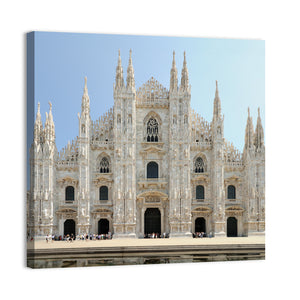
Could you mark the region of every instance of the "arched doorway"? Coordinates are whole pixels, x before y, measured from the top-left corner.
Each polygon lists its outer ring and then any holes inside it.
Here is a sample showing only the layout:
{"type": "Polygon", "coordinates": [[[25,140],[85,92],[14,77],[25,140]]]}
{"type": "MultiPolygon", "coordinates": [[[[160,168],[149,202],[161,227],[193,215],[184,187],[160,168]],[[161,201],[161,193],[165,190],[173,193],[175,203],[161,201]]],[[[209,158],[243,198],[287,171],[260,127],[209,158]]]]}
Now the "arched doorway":
{"type": "Polygon", "coordinates": [[[144,221],[144,232],[145,234],[154,233],[158,233],[160,236],[161,232],[161,214],[159,209],[157,208],[147,208],[145,212],[144,221]]]}
{"type": "Polygon", "coordinates": [[[75,221],[72,219],[67,219],[64,223],[64,235],[68,235],[69,233],[69,235],[73,234],[75,237],[75,221]]]}
{"type": "Polygon", "coordinates": [[[206,233],[206,222],[205,218],[201,217],[200,217],[196,219],[195,222],[195,232],[202,232],[206,233]]]}
{"type": "Polygon", "coordinates": [[[234,217],[229,217],[227,220],[227,237],[237,237],[237,219],[234,217]]]}
{"type": "Polygon", "coordinates": [[[100,219],[98,222],[98,234],[107,234],[109,231],[109,221],[106,219],[100,219]]]}

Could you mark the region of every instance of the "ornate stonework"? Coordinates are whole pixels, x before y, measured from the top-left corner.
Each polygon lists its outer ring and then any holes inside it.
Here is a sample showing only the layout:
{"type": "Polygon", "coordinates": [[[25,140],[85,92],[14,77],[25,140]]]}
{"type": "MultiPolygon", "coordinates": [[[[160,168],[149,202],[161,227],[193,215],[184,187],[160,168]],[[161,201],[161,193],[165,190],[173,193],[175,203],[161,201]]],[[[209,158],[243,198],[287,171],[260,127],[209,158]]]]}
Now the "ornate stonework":
{"type": "Polygon", "coordinates": [[[249,111],[245,133],[245,146],[242,154],[232,144],[224,139],[224,117],[221,113],[221,103],[217,82],[213,106],[213,118],[210,123],[190,108],[191,90],[185,53],[179,86],[174,51],[170,79],[170,86],[169,90],[152,77],[136,90],[132,54],[130,50],[130,54],[125,84],[121,57],[119,53],[115,82],[113,89],[114,99],[114,107],[94,122],[90,117],[90,99],[88,93],[86,77],[82,99],[81,112],[78,116],[79,130],[78,136],[57,153],[55,141],[55,131],[51,102],[44,127],[41,119],[39,103],[34,128],[34,139],[31,149],[31,187],[28,196],[28,231],[31,236],[51,233],[61,235],[73,230],[75,234],[93,233],[110,231],[114,238],[142,237],[147,232],[156,230],[160,233],[169,233],[171,237],[191,237],[194,230],[205,231],[215,236],[226,236],[234,225],[238,236],[245,236],[253,234],[264,234],[265,226],[265,184],[264,177],[265,159],[264,134],[259,112],[255,131],[249,111]]]}

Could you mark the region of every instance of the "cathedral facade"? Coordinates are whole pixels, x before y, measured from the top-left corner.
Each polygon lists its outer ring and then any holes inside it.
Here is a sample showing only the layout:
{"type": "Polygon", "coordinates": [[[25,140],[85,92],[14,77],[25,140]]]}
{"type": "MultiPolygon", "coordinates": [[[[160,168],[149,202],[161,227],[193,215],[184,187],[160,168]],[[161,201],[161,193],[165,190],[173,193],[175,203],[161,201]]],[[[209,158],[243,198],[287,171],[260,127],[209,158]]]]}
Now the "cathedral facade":
{"type": "Polygon", "coordinates": [[[265,233],[265,158],[264,135],[261,119],[258,115],[255,131],[249,109],[245,133],[245,142],[242,154],[224,138],[224,117],[221,112],[221,104],[217,82],[214,101],[212,104],[213,118],[211,122],[206,121],[190,107],[191,97],[191,90],[185,55],[179,84],[174,52],[170,78],[169,91],[153,78],[136,90],[131,50],[125,83],[120,53],[117,66],[114,87],[114,107],[94,122],[90,116],[90,99],[88,93],[86,77],[82,99],[81,112],[78,117],[80,135],[59,152],[56,147],[52,103],[43,126],[39,103],[34,128],[34,138],[30,154],[30,189],[28,204],[28,235],[35,236],[51,234],[62,235],[71,234],[78,235],[90,233],[100,234],[111,232],[114,238],[138,238],[150,233],[167,234],[171,237],[191,237],[193,232],[205,232],[214,236],[246,236],[265,233]]]}

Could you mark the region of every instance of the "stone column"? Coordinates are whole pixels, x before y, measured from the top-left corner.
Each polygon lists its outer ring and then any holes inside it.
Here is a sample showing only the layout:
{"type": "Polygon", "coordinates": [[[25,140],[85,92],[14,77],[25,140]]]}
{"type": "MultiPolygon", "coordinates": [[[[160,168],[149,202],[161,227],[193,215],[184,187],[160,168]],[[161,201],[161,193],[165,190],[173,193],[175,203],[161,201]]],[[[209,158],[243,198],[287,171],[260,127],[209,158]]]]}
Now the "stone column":
{"type": "Polygon", "coordinates": [[[144,206],[141,210],[141,222],[142,234],[144,237],[144,219],[145,209],[144,206]]]}
{"type": "Polygon", "coordinates": [[[164,213],[164,209],[163,205],[160,209],[161,215],[161,233],[164,233],[165,232],[164,219],[165,221],[164,213]]]}

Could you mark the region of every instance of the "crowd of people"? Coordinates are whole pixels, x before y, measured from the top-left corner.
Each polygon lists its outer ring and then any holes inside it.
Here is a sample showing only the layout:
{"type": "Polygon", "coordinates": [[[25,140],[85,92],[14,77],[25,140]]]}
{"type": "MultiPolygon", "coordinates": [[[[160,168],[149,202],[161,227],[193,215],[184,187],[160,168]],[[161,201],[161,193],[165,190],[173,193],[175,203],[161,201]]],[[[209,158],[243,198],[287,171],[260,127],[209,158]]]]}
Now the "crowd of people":
{"type": "MultiPolygon", "coordinates": [[[[88,234],[76,235],[72,234],[62,235],[47,235],[46,238],[46,242],[61,241],[74,242],[72,241],[79,240],[84,241],[95,240],[108,240],[112,239],[112,234],[113,233],[109,232],[106,234],[88,234]]],[[[144,238],[169,238],[169,234],[165,232],[161,234],[152,232],[154,233],[152,233],[144,234],[144,238]]],[[[196,233],[192,233],[193,238],[205,238],[207,237],[212,238],[212,234],[211,233],[207,234],[206,232],[194,232],[196,233]]]]}
{"type": "Polygon", "coordinates": [[[144,234],[144,238],[169,238],[169,235],[168,234],[164,232],[163,234],[155,233],[154,232],[152,233],[144,234]]]}
{"type": "Polygon", "coordinates": [[[74,242],[72,241],[79,240],[83,240],[87,241],[92,240],[103,240],[112,239],[112,235],[109,231],[107,234],[87,234],[77,235],[75,236],[74,234],[60,235],[47,235],[46,238],[46,242],[61,241],[74,242]]]}
{"type": "Polygon", "coordinates": [[[211,238],[212,237],[212,233],[207,234],[206,232],[197,232],[193,233],[193,238],[202,238],[207,237],[211,238]]]}

